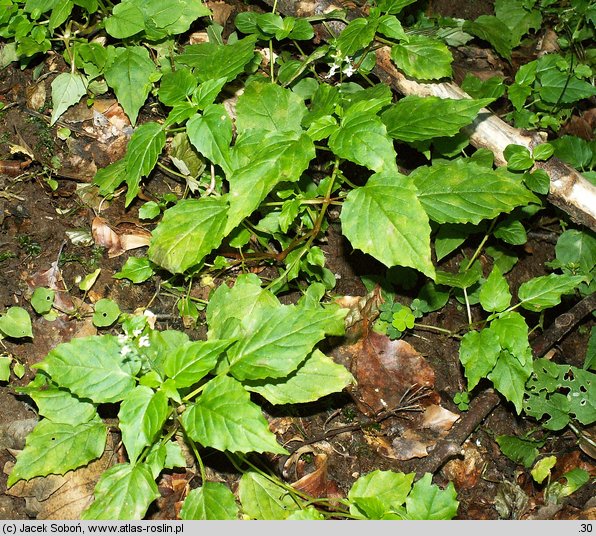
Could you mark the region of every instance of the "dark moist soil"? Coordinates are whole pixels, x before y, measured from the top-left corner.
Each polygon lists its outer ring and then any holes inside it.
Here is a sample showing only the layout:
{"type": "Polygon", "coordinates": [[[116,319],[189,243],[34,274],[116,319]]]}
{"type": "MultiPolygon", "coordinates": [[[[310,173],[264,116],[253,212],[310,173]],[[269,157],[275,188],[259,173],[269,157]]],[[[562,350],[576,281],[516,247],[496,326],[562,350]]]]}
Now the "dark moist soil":
{"type": "MultiPolygon", "coordinates": [[[[43,359],[53,347],[76,336],[90,335],[96,331],[87,319],[60,318],[50,323],[34,313],[30,305],[31,282],[57,262],[70,297],[82,299],[77,280],[100,267],[100,276],[87,300],[111,297],[125,313],[148,307],[158,315],[157,329],[184,329],[194,340],[205,336],[205,324],[192,325],[181,321],[177,311],[176,298],[161,290],[158,277],[137,285],[113,277],[130,255],[143,255],[144,247],[110,258],[105,249],[92,245],[74,245],[66,233],[77,230],[89,232],[98,207],[90,207],[77,192],[77,173],[88,168],[63,168],[57,173],[49,172],[53,158],[69,162],[69,148],[57,136],[57,127],[49,128],[45,109],[34,115],[26,111],[26,96],[40,80],[33,81],[33,68],[22,70],[10,67],[0,72],[0,98],[8,108],[0,114],[0,161],[20,159],[23,169],[0,174],[0,312],[16,304],[31,312],[34,337],[29,343],[5,339],[1,350],[25,365],[25,375],[0,385],[0,476],[0,519],[35,519],[40,509],[22,497],[6,494],[6,476],[36,419],[35,406],[27,398],[17,394],[14,388],[25,385],[35,376],[31,366],[43,359]],[[25,145],[33,154],[33,161],[27,166],[28,156],[10,153],[10,144],[25,145]],[[57,179],[57,188],[51,190],[46,178],[57,179]]],[[[292,483],[314,471],[316,460],[324,460],[326,473],[310,480],[310,490],[323,496],[345,496],[357,477],[373,470],[416,471],[419,458],[396,460],[387,445],[413,422],[414,416],[403,413],[379,423],[372,423],[348,392],[298,407],[264,407],[273,429],[291,452],[303,446],[304,456],[264,458],[267,466],[292,483]],[[344,433],[328,434],[334,428],[345,428],[344,433]]],[[[522,435],[534,431],[543,436],[536,422],[517,415],[509,404],[502,400],[477,426],[462,447],[462,453],[434,474],[434,482],[442,486],[454,480],[460,503],[457,519],[516,519],[533,517],[551,519],[596,519],[594,485],[587,485],[557,505],[545,506],[544,487],[534,484],[528,470],[510,461],[501,452],[494,438],[500,435],[522,435]]],[[[404,337],[433,369],[438,404],[462,418],[466,417],[453,402],[453,395],[466,387],[458,357],[458,342],[428,330],[404,337]]],[[[565,216],[548,207],[528,222],[530,239],[524,247],[512,248],[520,260],[506,277],[514,294],[521,282],[548,273],[546,263],[554,259],[554,245],[560,232],[559,219],[565,216]]],[[[373,259],[352,249],[341,234],[336,220],[322,243],[329,269],[338,277],[334,296],[363,297],[368,294],[361,277],[383,275],[386,271],[373,259]]],[[[162,497],[150,508],[149,519],[175,519],[186,490],[200,484],[197,467],[190,463],[186,470],[168,474],[159,481],[162,497]]],[[[545,436],[544,452],[558,457],[557,474],[580,466],[596,476],[595,461],[578,448],[575,435],[566,432],[545,436]]],[[[552,359],[581,367],[592,320],[584,320],[554,347],[552,359]]],[[[492,12],[492,2],[460,2],[432,0],[428,12],[471,19],[492,12]]],[[[424,317],[424,323],[453,331],[467,323],[466,308],[453,297],[443,309],[424,317]]],[[[125,210],[122,196],[101,208],[101,216],[114,226],[122,222],[152,229],[138,219],[139,200],[125,210]]],[[[235,487],[239,476],[220,453],[207,451],[204,456],[209,476],[235,487]]],[[[144,197],[171,191],[181,193],[180,184],[158,172],[145,184],[144,197]]],[[[543,319],[545,328],[576,302],[566,297],[560,306],[548,312],[543,319]]],[[[441,263],[441,270],[455,270],[465,255],[469,258],[473,249],[453,254],[441,263]]],[[[420,286],[409,289],[398,287],[400,302],[409,303],[420,286]]],[[[38,78],[61,66],[52,58],[38,69],[38,78]]],[[[195,283],[193,295],[207,298],[209,289],[195,283]]],[[[491,259],[481,257],[485,277],[491,271],[491,259]]],[[[461,70],[469,69],[469,54],[461,56],[461,70]]],[[[481,319],[481,312],[473,306],[472,319],[481,319]]],[[[348,340],[331,341],[341,349],[348,340]]],[[[280,298],[289,303],[296,297],[292,295],[280,298]]],[[[529,323],[534,326],[540,319],[537,314],[529,323]]],[[[479,61],[479,72],[487,65],[479,61]]]]}

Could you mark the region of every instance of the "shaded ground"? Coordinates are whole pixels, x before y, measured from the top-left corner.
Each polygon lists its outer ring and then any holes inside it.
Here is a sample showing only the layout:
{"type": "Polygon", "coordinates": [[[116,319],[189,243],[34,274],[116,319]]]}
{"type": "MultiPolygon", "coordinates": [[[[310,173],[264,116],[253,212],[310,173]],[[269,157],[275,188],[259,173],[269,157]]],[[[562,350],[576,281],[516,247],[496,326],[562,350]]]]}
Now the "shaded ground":
{"type": "MultiPolygon", "coordinates": [[[[89,232],[98,208],[96,199],[81,195],[79,178],[92,175],[89,167],[80,167],[92,159],[84,152],[81,160],[71,161],[72,147],[57,138],[57,128],[49,128],[42,110],[39,114],[24,113],[28,97],[41,82],[33,82],[31,70],[6,69],[0,73],[0,95],[9,108],[0,114],[0,160],[13,160],[8,143],[28,146],[35,161],[19,170],[5,169],[0,178],[0,311],[17,304],[32,312],[34,341],[18,345],[6,340],[4,350],[25,365],[25,376],[11,379],[11,385],[0,384],[0,467],[8,470],[36,418],[34,407],[14,392],[13,386],[24,385],[34,376],[30,366],[43,359],[49,350],[72,337],[96,331],[87,319],[59,319],[51,323],[34,314],[29,305],[30,282],[57,263],[71,298],[81,298],[76,281],[98,268],[102,270],[91,299],[112,298],[124,312],[149,307],[158,315],[158,329],[184,329],[195,339],[203,335],[204,327],[184,325],[176,309],[177,297],[161,290],[157,279],[138,285],[112,278],[129,255],[143,254],[141,248],[110,258],[105,248],[74,244],[66,233],[78,230],[89,232]],[[47,181],[52,158],[70,162],[55,178],[58,186],[53,190],[47,181]]],[[[451,400],[466,386],[458,359],[458,343],[446,336],[420,330],[403,339],[417,351],[434,375],[431,395],[416,405],[414,412],[404,411],[377,422],[348,394],[332,397],[304,407],[266,407],[272,428],[291,451],[303,447],[296,457],[270,460],[270,466],[291,482],[314,473],[303,486],[314,494],[344,496],[357,477],[375,469],[415,471],[423,458],[397,459],[404,446],[401,442],[429,401],[459,417],[464,415],[451,400]]],[[[500,402],[480,423],[463,446],[463,453],[435,474],[435,482],[442,485],[453,479],[461,502],[458,519],[486,519],[540,517],[551,519],[596,519],[595,486],[586,485],[558,506],[544,506],[543,488],[534,484],[528,472],[502,455],[494,437],[501,434],[522,435],[537,428],[536,423],[516,416],[509,405],[500,402]]],[[[507,277],[512,290],[528,279],[548,273],[544,264],[554,259],[554,245],[560,232],[559,213],[550,208],[529,220],[529,242],[515,252],[521,259],[507,277]]],[[[339,297],[365,297],[367,293],[361,277],[384,273],[373,259],[352,251],[333,224],[324,247],[328,266],[339,278],[334,294],[339,297]]],[[[187,490],[200,484],[195,467],[189,466],[187,470],[164,476],[160,488],[163,496],[149,512],[152,519],[172,519],[187,490]]],[[[555,477],[576,466],[596,475],[595,461],[580,450],[573,434],[566,433],[547,436],[544,451],[558,456],[555,477]]],[[[585,320],[555,346],[554,358],[581,367],[592,321],[585,320]]],[[[6,494],[6,473],[0,470],[0,519],[30,519],[40,514],[39,502],[6,494]]],[[[465,307],[453,298],[445,308],[424,318],[425,323],[452,331],[467,323],[465,307]]],[[[145,226],[137,219],[138,203],[125,210],[121,197],[108,206],[101,206],[101,216],[112,225],[145,226]]],[[[434,1],[431,7],[451,16],[474,17],[490,11],[490,4],[434,1]]],[[[237,476],[218,453],[204,456],[213,477],[235,484],[237,476]]],[[[180,189],[179,183],[157,172],[148,183],[145,195],[180,189]]],[[[549,310],[543,322],[546,327],[575,303],[567,298],[557,309],[549,310]]],[[[328,349],[339,361],[346,360],[345,340],[328,349]]],[[[114,154],[93,154],[94,166],[105,165],[114,154]]],[[[461,252],[446,259],[443,269],[457,265],[462,258],[461,252]]],[[[403,303],[408,303],[417,292],[401,288],[403,303]]],[[[436,443],[449,430],[445,428],[426,441],[436,443]]],[[[207,297],[208,290],[195,284],[195,295],[207,297]]],[[[41,81],[53,66],[50,62],[41,69],[41,81]]],[[[469,56],[462,60],[461,69],[470,68],[469,56]]],[[[488,259],[484,259],[485,276],[490,268],[488,259]]],[[[358,350],[363,354],[371,348],[365,345],[358,350]]],[[[20,153],[21,162],[29,159],[20,153]]]]}

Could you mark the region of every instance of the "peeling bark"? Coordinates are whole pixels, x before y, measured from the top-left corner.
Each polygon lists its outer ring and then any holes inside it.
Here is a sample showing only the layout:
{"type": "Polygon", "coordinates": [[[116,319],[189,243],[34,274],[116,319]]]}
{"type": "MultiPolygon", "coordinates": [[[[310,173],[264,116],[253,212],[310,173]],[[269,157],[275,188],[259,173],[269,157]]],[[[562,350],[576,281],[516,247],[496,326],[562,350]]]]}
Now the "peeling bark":
{"type": "MultiPolygon", "coordinates": [[[[554,157],[545,162],[537,162],[535,167],[545,170],[550,178],[550,189],[547,200],[555,206],[567,213],[573,221],[596,231],[596,188],[576,170],[554,157]]],[[[511,126],[485,108],[480,111],[474,122],[465,129],[470,137],[470,143],[477,148],[485,148],[493,151],[496,165],[505,165],[506,161],[502,153],[509,144],[518,144],[530,149],[545,141],[544,133],[524,131],[511,126]]],[[[381,47],[376,51],[377,64],[373,72],[382,81],[403,95],[436,96],[443,98],[461,99],[472,98],[454,83],[422,83],[408,78],[396,68],[391,60],[389,47],[381,47]]],[[[291,1],[279,0],[277,4],[278,11],[286,15],[303,17],[320,15],[335,10],[347,10],[340,1],[318,0],[291,1]]],[[[331,36],[327,28],[339,33],[345,25],[339,21],[326,26],[315,24],[316,40],[328,40],[331,36]]],[[[346,18],[350,19],[366,15],[357,9],[349,9],[346,18]]],[[[264,0],[271,7],[275,0],[264,0]]]]}

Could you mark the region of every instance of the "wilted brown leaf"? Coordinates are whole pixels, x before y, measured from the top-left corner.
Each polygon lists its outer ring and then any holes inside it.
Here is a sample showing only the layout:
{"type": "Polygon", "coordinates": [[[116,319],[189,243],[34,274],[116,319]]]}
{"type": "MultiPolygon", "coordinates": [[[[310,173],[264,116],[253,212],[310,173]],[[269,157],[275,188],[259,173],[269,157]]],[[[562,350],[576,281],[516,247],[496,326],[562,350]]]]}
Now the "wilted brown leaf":
{"type": "Polygon", "coordinates": [[[128,225],[123,228],[112,228],[104,218],[97,216],[93,219],[92,226],[92,234],[96,245],[104,247],[108,250],[108,257],[112,258],[118,256],[131,249],[148,246],[151,237],[151,233],[141,227],[128,225]]]}
{"type": "Polygon", "coordinates": [[[464,457],[450,460],[445,465],[442,470],[443,475],[450,481],[453,481],[454,485],[458,491],[462,489],[469,489],[475,487],[482,473],[485,464],[485,460],[482,454],[476,446],[467,441],[463,446],[464,457]]]}

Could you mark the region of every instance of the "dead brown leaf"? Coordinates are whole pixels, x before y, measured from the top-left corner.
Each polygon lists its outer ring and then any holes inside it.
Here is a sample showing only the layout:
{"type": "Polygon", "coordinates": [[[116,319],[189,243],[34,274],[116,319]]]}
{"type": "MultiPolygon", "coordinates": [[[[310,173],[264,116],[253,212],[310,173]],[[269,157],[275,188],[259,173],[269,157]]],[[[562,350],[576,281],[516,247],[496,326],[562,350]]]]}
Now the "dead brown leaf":
{"type": "MultiPolygon", "coordinates": [[[[306,452],[305,448],[314,454],[314,471],[306,474],[293,483],[292,487],[313,497],[323,497],[331,499],[336,498],[342,498],[343,496],[336,482],[330,479],[328,475],[328,456],[324,453],[316,451],[307,447],[303,447],[303,449],[299,449],[302,455],[306,452]]],[[[300,465],[302,463],[299,456],[295,464],[300,465]]]]}
{"type": "Polygon", "coordinates": [[[453,481],[454,485],[458,491],[462,489],[470,489],[476,486],[484,468],[485,460],[482,454],[476,446],[471,443],[466,442],[463,446],[464,457],[450,460],[445,465],[442,470],[443,475],[450,481],[453,481]]]}
{"type": "Polygon", "coordinates": [[[129,250],[141,247],[148,246],[151,236],[150,232],[140,227],[128,225],[114,228],[102,217],[97,216],[93,219],[92,226],[92,234],[96,245],[104,247],[108,250],[108,257],[112,258],[120,255],[129,250]]]}

